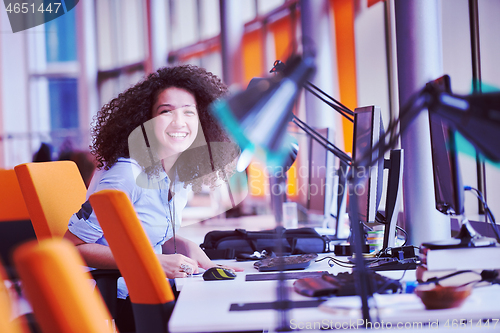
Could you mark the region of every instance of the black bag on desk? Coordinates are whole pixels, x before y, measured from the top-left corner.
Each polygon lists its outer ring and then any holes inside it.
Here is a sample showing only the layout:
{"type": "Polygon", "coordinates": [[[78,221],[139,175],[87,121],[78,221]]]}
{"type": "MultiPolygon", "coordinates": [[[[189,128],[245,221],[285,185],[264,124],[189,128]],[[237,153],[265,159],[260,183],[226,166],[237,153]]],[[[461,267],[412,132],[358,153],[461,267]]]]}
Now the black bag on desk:
{"type": "Polygon", "coordinates": [[[244,229],[236,229],[233,231],[212,231],[207,233],[202,244],[199,245],[206,253],[210,259],[233,259],[239,254],[252,254],[256,251],[261,252],[265,250],[269,252],[277,252],[277,238],[281,239],[283,253],[286,255],[294,254],[317,253],[328,252],[328,244],[327,239],[318,234],[313,228],[302,228],[294,229],[276,228],[276,229],[260,231],[248,231],[244,229]]]}

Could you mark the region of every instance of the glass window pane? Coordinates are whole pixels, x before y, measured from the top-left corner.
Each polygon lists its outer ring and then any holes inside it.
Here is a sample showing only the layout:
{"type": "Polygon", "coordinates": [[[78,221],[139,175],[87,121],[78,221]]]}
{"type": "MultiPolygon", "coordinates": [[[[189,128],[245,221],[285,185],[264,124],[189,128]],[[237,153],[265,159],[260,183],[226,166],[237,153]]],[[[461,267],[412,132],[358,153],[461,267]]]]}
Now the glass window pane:
{"type": "Polygon", "coordinates": [[[285,3],[285,0],[257,0],[258,2],[258,7],[259,15],[263,15],[269,13],[269,12],[285,3]]]}
{"type": "Polygon", "coordinates": [[[116,78],[110,78],[100,81],[99,88],[99,106],[101,107],[111,101],[111,99],[117,96],[119,92],[119,85],[118,78],[114,77],[116,78]]]}
{"type": "Polygon", "coordinates": [[[120,93],[139,82],[140,80],[144,79],[145,74],[143,70],[138,70],[133,72],[127,73],[121,73],[119,76],[107,78],[100,81],[99,86],[99,104],[102,108],[102,106],[108,103],[120,93]]]}
{"type": "Polygon", "coordinates": [[[98,52],[99,70],[107,70],[133,64],[145,60],[147,50],[146,23],[144,19],[145,11],[145,1],[139,0],[108,0],[104,1],[96,1],[96,8],[98,52]]]}
{"type": "Polygon", "coordinates": [[[47,62],[58,62],[77,61],[77,55],[76,29],[75,20],[75,14],[76,10],[72,10],[63,15],[58,18],[46,23],[45,35],[46,49],[46,54],[47,62]]]}
{"type": "Polygon", "coordinates": [[[241,16],[242,19],[245,23],[253,20],[256,16],[256,8],[255,1],[257,0],[241,0],[240,5],[242,9],[241,16]]]}
{"type": "Polygon", "coordinates": [[[220,19],[219,0],[203,0],[198,2],[200,6],[199,10],[201,18],[200,23],[200,39],[205,39],[210,38],[216,36],[220,33],[220,19]]]}
{"type": "Polygon", "coordinates": [[[147,39],[146,38],[146,24],[144,20],[143,5],[145,6],[145,1],[139,0],[131,0],[123,1],[121,0],[116,3],[116,8],[119,12],[118,13],[119,23],[117,32],[116,32],[119,37],[118,58],[121,66],[135,63],[143,61],[146,56],[147,39]]]}
{"type": "Polygon", "coordinates": [[[99,69],[103,70],[111,68],[117,65],[114,64],[116,51],[116,38],[113,37],[113,27],[115,24],[115,16],[111,15],[112,11],[111,1],[95,1],[96,8],[97,32],[97,45],[99,69]]]}
{"type": "Polygon", "coordinates": [[[216,75],[220,78],[222,78],[222,60],[221,53],[219,52],[212,52],[214,53],[209,53],[203,56],[200,60],[200,66],[205,68],[209,71],[216,75]]]}
{"type": "Polygon", "coordinates": [[[52,78],[48,80],[49,86],[49,102],[51,125],[52,130],[62,129],[77,128],[79,124],[78,115],[77,79],[73,78],[52,78]]]}
{"type": "Polygon", "coordinates": [[[196,12],[197,8],[195,0],[170,0],[170,17],[172,29],[171,30],[171,40],[172,42],[171,49],[176,49],[198,42],[198,36],[197,16],[196,12]]]}

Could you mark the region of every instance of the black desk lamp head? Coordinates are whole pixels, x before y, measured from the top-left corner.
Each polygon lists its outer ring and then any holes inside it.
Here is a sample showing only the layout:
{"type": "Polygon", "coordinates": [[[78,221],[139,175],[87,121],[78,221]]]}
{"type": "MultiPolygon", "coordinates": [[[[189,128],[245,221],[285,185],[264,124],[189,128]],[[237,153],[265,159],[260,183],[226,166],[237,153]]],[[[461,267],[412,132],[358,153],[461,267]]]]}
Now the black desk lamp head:
{"type": "MultiPolygon", "coordinates": [[[[212,109],[222,123],[240,146],[242,151],[242,159],[246,156],[250,157],[254,155],[264,155],[268,166],[281,166],[289,153],[289,138],[286,134],[287,125],[293,117],[292,109],[299,92],[304,84],[315,72],[314,60],[310,58],[303,58],[296,56],[287,62],[287,66],[282,74],[266,79],[259,80],[256,84],[226,100],[221,100],[213,104],[212,109]]],[[[248,165],[250,158],[248,158],[246,165],[240,166],[240,170],[248,165]]]]}

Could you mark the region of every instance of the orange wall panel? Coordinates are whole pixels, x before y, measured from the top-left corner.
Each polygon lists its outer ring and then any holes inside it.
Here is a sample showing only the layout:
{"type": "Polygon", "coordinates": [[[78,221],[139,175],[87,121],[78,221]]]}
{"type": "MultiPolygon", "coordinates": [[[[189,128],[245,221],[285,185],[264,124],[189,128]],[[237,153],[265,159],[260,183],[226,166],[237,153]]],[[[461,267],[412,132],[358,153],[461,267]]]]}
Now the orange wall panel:
{"type": "MultiPolygon", "coordinates": [[[[337,62],[339,81],[340,101],[349,108],[353,109],[357,107],[357,93],[356,70],[355,41],[354,21],[355,17],[354,12],[354,0],[330,0],[335,22],[335,31],[337,55],[337,62]]],[[[353,128],[353,124],[344,118],[342,121],[344,137],[345,152],[352,152],[353,128]]]]}

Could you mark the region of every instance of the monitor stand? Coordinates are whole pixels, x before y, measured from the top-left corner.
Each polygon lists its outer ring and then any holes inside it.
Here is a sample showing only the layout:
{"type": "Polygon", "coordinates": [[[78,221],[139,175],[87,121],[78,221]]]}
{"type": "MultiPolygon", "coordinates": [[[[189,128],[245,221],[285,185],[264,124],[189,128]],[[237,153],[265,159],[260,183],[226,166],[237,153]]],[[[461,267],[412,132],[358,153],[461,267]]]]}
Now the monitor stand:
{"type": "Polygon", "coordinates": [[[389,170],[388,176],[385,212],[385,222],[383,246],[382,251],[390,247],[395,247],[396,229],[397,221],[399,213],[399,208],[401,204],[402,194],[402,184],[404,161],[404,149],[395,149],[390,151],[390,158],[384,161],[384,168],[389,170]]]}
{"type": "Polygon", "coordinates": [[[459,232],[455,238],[440,241],[426,242],[422,244],[422,246],[431,249],[459,248],[463,248],[484,247],[494,246],[499,245],[495,238],[485,237],[481,236],[472,226],[468,220],[469,219],[464,218],[461,223],[461,227],[459,232]]]}

